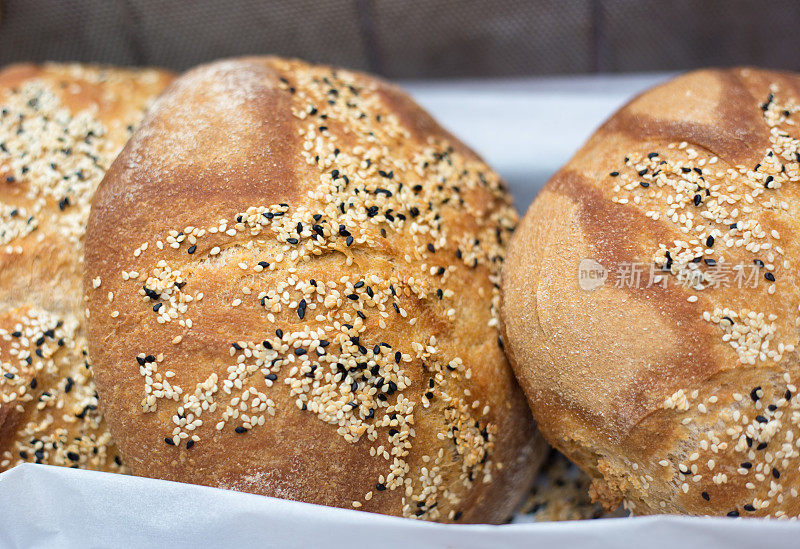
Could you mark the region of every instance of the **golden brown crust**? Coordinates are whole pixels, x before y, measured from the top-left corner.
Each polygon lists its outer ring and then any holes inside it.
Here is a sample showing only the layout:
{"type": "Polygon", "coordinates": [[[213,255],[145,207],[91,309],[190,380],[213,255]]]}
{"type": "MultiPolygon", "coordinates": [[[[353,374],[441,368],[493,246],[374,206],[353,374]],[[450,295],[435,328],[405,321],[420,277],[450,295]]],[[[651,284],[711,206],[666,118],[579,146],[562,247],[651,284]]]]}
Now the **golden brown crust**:
{"type": "Polygon", "coordinates": [[[594,477],[593,494],[610,507],[621,500],[636,513],[673,513],[791,517],[800,515],[797,433],[800,404],[793,384],[798,378],[798,276],[794,263],[800,251],[793,234],[800,190],[799,140],[794,119],[800,116],[800,76],[752,69],[694,71],[642,94],[609,119],[544,189],[518,227],[504,270],[502,313],[509,355],[545,437],[594,477]],[[579,282],[578,274],[599,266],[606,268],[606,283],[579,282]]]}
{"type": "Polygon", "coordinates": [[[109,425],[134,473],[343,507],[443,521],[504,521],[524,494],[545,450],[498,342],[496,303],[504,242],[516,222],[508,194],[496,175],[395,87],[365,75],[277,58],[249,58],[214,63],[186,73],[162,96],[111,169],[97,193],[88,230],[86,285],[91,313],[90,342],[109,425]]]}
{"type": "Polygon", "coordinates": [[[150,70],[136,71],[77,65],[12,65],[0,72],[0,289],[0,472],[24,461],[114,471],[125,471],[97,406],[97,399],[86,353],[81,285],[83,237],[92,195],[107,168],[125,142],[149,101],[165,86],[170,77],[166,73],[150,70]]]}

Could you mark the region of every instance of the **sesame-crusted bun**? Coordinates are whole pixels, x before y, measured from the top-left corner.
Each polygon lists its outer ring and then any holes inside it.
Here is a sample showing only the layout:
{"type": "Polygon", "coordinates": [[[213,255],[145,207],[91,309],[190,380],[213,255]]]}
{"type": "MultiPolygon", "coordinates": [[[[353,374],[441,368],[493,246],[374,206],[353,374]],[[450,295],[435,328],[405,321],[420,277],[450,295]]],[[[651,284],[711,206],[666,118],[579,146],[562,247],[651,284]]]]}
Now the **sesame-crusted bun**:
{"type": "Polygon", "coordinates": [[[107,420],[133,473],[335,506],[441,521],[505,521],[525,493],[545,449],[503,353],[498,328],[499,273],[506,243],[517,221],[505,184],[472,152],[446,132],[396,87],[362,74],[275,58],[249,58],[212,63],[185,74],[163,95],[110,170],[95,197],[88,232],[85,285],[90,311],[90,345],[107,420]]]}
{"type": "Polygon", "coordinates": [[[87,355],[83,297],[81,290],[83,238],[92,196],[105,171],[126,142],[148,103],[167,85],[170,76],[155,70],[126,70],[78,65],[18,65],[0,71],[0,472],[25,461],[120,472],[125,470],[100,413],[87,355]]]}
{"type": "Polygon", "coordinates": [[[611,117],[561,171],[554,176],[531,207],[515,235],[504,270],[502,311],[508,352],[545,437],[593,477],[593,495],[611,508],[622,501],[636,514],[673,513],[743,516],[797,517],[800,513],[800,400],[796,385],[800,379],[798,354],[800,241],[795,237],[800,199],[800,77],[794,74],[738,69],[694,71],[644,93],[611,117]]]}

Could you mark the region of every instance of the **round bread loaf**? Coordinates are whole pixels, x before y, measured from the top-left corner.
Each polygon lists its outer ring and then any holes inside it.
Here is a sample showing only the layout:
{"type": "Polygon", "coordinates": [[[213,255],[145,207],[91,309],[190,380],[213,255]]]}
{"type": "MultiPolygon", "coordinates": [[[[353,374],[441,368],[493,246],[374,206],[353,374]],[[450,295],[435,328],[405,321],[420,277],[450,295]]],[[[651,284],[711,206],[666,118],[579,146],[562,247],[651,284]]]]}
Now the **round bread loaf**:
{"type": "Polygon", "coordinates": [[[498,326],[499,277],[505,242],[517,224],[510,197],[496,174],[396,88],[366,75],[276,58],[249,58],[219,62],[193,70],[176,81],[159,99],[110,170],[96,194],[88,230],[85,283],[90,311],[90,345],[107,420],[128,464],[136,474],[323,504],[442,521],[506,521],[527,489],[545,448],[503,353],[498,326]]]}
{"type": "Polygon", "coordinates": [[[18,65],[0,71],[0,472],[24,461],[122,472],[124,468],[97,406],[97,397],[87,357],[83,296],[81,289],[84,232],[90,209],[90,199],[106,170],[125,143],[149,103],[171,79],[166,73],[153,70],[128,70],[76,65],[18,65]]]}
{"type": "Polygon", "coordinates": [[[622,502],[636,514],[675,513],[744,516],[798,517],[800,410],[798,353],[800,242],[795,235],[800,197],[800,77],[792,74],[739,69],[694,71],[644,93],[611,117],[544,189],[526,215],[512,242],[504,272],[502,313],[508,353],[545,437],[593,477],[592,494],[611,508],[622,502]]]}

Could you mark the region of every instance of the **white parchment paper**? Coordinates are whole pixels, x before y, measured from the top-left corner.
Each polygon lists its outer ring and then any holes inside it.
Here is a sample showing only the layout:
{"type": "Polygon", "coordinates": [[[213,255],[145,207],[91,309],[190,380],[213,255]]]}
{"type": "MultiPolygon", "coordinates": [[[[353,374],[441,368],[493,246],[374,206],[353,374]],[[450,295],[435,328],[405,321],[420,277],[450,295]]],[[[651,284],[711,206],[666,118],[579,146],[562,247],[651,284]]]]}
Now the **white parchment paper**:
{"type": "MultiPolygon", "coordinates": [[[[200,547],[373,548],[563,548],[576,547],[598,549],[617,547],[652,549],[685,547],[711,549],[775,547],[800,547],[800,523],[749,519],[713,519],[670,517],[649,517],[553,523],[522,523],[500,526],[441,525],[282,500],[229,491],[149,479],[39,465],[22,465],[0,475],[0,547],[66,547],[195,548],[200,547]]],[[[546,180],[567,161],[598,124],[633,95],[666,78],[663,74],[591,78],[562,78],[518,81],[441,83],[408,83],[411,93],[446,126],[480,153],[510,184],[520,210],[524,211],[546,180]]]]}

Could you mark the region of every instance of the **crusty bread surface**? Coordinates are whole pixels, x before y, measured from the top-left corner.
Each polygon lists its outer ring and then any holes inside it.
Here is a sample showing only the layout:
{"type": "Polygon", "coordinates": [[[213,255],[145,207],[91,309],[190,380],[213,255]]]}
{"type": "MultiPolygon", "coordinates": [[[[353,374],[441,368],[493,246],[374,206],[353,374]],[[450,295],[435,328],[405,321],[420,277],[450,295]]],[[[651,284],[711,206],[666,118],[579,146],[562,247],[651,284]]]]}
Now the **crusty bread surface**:
{"type": "Polygon", "coordinates": [[[743,68],[690,72],[644,93],[612,116],[546,186],[524,217],[513,239],[503,273],[502,316],[508,354],[545,438],[594,477],[592,494],[610,508],[621,502],[636,514],[675,513],[705,515],[796,517],[800,514],[800,457],[800,399],[795,385],[800,377],[797,348],[800,319],[798,212],[800,205],[800,76],[743,68]]]}
{"type": "Polygon", "coordinates": [[[81,289],[83,240],[92,194],[148,104],[171,79],[166,73],[154,70],[129,70],[79,65],[25,65],[10,66],[0,72],[0,471],[27,462],[125,472],[120,457],[101,416],[87,354],[83,297],[81,289]]]}
{"type": "Polygon", "coordinates": [[[498,328],[499,272],[516,217],[503,182],[472,152],[443,130],[398,88],[363,74],[276,58],[242,58],[198,67],[177,80],[160,98],[109,171],[94,199],[87,240],[85,285],[91,317],[88,336],[106,419],[133,473],[322,504],[440,521],[491,522],[506,521],[527,489],[545,450],[503,352],[498,328]]]}

